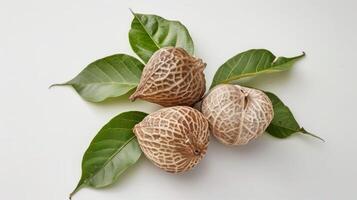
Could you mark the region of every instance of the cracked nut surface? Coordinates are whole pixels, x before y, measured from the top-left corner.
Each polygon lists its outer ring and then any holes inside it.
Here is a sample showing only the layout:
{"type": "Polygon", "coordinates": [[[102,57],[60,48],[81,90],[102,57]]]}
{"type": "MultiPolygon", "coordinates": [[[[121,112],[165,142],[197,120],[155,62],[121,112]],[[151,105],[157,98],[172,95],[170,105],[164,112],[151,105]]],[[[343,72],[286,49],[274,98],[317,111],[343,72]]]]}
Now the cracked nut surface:
{"type": "Polygon", "coordinates": [[[129,97],[132,101],[138,98],[167,107],[172,106],[185,105],[190,106],[200,100],[205,91],[205,79],[203,71],[206,65],[202,60],[191,56],[182,48],[168,47],[160,49],[154,53],[144,68],[141,77],[140,82],[135,92],[129,97]]]}
{"type": "Polygon", "coordinates": [[[164,108],[150,114],[134,127],[133,131],[137,137],[140,146],[146,157],[152,161],[157,166],[168,172],[176,173],[186,171],[192,168],[200,162],[206,152],[209,140],[209,126],[208,122],[200,112],[190,107],[184,106],[176,106],[174,107],[164,108]]]}
{"type": "Polygon", "coordinates": [[[261,135],[269,125],[274,115],[272,103],[266,94],[262,91],[236,85],[222,84],[213,88],[207,96],[203,100],[201,108],[203,114],[208,120],[210,124],[210,131],[220,142],[229,145],[242,145],[246,144],[251,140],[261,135]]]}

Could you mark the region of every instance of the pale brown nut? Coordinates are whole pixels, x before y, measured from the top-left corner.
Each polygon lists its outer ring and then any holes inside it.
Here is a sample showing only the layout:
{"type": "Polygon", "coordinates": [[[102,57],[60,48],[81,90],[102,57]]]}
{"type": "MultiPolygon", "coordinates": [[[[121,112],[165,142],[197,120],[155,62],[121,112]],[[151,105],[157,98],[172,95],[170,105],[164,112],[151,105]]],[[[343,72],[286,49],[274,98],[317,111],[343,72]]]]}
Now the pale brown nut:
{"type": "Polygon", "coordinates": [[[270,123],[274,115],[272,103],[268,97],[264,92],[258,90],[240,86],[238,85],[222,84],[213,88],[207,96],[203,100],[201,109],[203,114],[208,120],[210,124],[210,131],[221,143],[229,145],[242,145],[246,144],[251,140],[263,134],[263,133],[270,123]]]}
{"type": "Polygon", "coordinates": [[[184,105],[190,106],[199,101],[205,92],[205,77],[203,71],[206,65],[202,60],[191,56],[182,48],[168,47],[160,49],[154,53],[144,68],[141,77],[140,82],[135,92],[128,98],[133,101],[138,98],[167,107],[171,106],[184,105]]]}
{"type": "Polygon", "coordinates": [[[176,106],[174,107],[164,108],[150,114],[144,118],[142,122],[138,123],[133,130],[138,140],[140,147],[148,159],[152,161],[155,165],[168,172],[176,173],[186,171],[197,165],[206,153],[209,141],[209,126],[208,122],[200,112],[188,106],[176,106]]]}

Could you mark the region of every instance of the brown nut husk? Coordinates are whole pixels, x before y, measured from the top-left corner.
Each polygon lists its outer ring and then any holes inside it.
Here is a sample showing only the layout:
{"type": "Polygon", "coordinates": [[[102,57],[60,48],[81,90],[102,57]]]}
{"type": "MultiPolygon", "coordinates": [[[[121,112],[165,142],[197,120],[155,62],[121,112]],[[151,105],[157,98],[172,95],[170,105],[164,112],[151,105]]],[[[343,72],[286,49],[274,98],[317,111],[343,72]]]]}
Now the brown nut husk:
{"type": "Polygon", "coordinates": [[[185,105],[190,106],[199,101],[205,92],[205,79],[203,71],[206,65],[202,60],[191,56],[182,48],[166,47],[167,48],[162,48],[155,52],[146,65],[143,70],[139,84],[135,92],[128,98],[133,101],[138,98],[167,107],[172,106],[185,105]]]}
{"type": "Polygon", "coordinates": [[[206,153],[209,140],[209,127],[208,122],[200,112],[190,107],[184,106],[176,106],[174,107],[164,108],[150,114],[143,119],[143,121],[136,125],[133,130],[137,138],[141,148],[147,158],[151,160],[155,165],[168,172],[176,173],[186,171],[196,166],[206,153]]]}
{"type": "Polygon", "coordinates": [[[221,142],[228,145],[242,145],[246,144],[251,140],[261,135],[269,125],[274,115],[272,103],[268,97],[264,92],[258,90],[240,86],[238,85],[223,84],[215,87],[212,90],[203,100],[201,109],[203,114],[209,121],[211,133],[221,142]]]}

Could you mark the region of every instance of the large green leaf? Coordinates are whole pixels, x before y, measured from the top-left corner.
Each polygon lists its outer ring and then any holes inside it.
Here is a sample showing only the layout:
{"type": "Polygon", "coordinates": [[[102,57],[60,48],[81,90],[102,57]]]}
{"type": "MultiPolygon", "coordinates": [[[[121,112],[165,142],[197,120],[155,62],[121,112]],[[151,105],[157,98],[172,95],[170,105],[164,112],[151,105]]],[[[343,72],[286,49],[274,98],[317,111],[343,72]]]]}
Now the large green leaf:
{"type": "Polygon", "coordinates": [[[102,128],[92,141],[85,153],[82,162],[82,175],[78,184],[70,196],[71,197],[81,188],[86,186],[89,187],[98,188],[107,186],[113,183],[118,177],[122,173],[129,167],[135,163],[139,158],[141,154],[141,151],[136,138],[132,130],[135,124],[139,123],[148,114],[135,111],[131,111],[122,113],[115,117],[102,128]]]}
{"type": "Polygon", "coordinates": [[[302,127],[298,124],[289,108],[274,94],[269,92],[265,92],[272,102],[273,106],[274,113],[274,117],[272,121],[266,130],[269,134],[278,138],[284,138],[288,137],[293,134],[299,132],[305,134],[310,135],[324,141],[323,139],[307,131],[302,127]]]}
{"type": "Polygon", "coordinates": [[[259,74],[266,73],[282,71],[290,69],[294,63],[305,55],[305,53],[295,57],[289,58],[284,57],[280,57],[276,58],[270,51],[263,49],[253,49],[238,54],[231,58],[220,67],[215,74],[211,87],[223,83],[228,83],[246,77],[254,76],[259,74]]]}
{"type": "Polygon", "coordinates": [[[180,47],[184,49],[192,55],[194,52],[194,47],[192,39],[188,31],[184,25],[177,21],[167,20],[159,16],[155,15],[149,15],[136,13],[132,12],[134,16],[129,34],[129,38],[130,44],[133,50],[144,62],[148,61],[154,52],[161,48],[170,46],[175,47],[180,47]]]}
{"type": "Polygon", "coordinates": [[[128,55],[122,54],[118,54],[100,59],[90,64],[74,78],[66,83],[60,84],[55,84],[51,86],[66,85],[71,85],[85,100],[93,102],[99,102],[104,100],[110,97],[117,97],[123,95],[127,93],[138,85],[140,78],[144,65],[140,61],[133,57],[128,55]]]}

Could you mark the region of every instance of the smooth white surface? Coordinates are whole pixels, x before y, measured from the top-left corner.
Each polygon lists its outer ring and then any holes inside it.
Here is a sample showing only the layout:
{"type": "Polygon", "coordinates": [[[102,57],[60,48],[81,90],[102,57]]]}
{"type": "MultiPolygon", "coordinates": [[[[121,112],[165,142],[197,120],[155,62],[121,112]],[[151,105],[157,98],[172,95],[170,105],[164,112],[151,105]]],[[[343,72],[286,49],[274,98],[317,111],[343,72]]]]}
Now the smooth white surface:
{"type": "Polygon", "coordinates": [[[290,107],[301,125],[324,138],[327,142],[323,143],[310,137],[297,134],[286,140],[279,140],[266,135],[246,146],[234,148],[221,145],[213,137],[206,157],[194,171],[179,176],[162,172],[143,157],[137,165],[126,172],[118,183],[103,190],[83,189],[73,198],[79,200],[156,199],[188,199],[297,200],[317,200],[356,199],[357,153],[356,115],[357,111],[357,68],[356,64],[357,46],[357,1],[326,0],[220,1],[215,2],[186,0],[174,1],[112,1],[64,0],[57,1],[39,0],[26,1],[12,0],[0,0],[0,89],[1,93],[0,108],[0,191],[1,199],[33,200],[66,199],[80,177],[80,167],[82,155],[92,138],[104,124],[118,113],[129,110],[154,111],[160,107],[141,101],[130,103],[124,99],[95,104],[85,102],[70,87],[48,88],[50,84],[66,81],[76,75],[89,63],[99,58],[119,52],[135,55],[129,45],[127,37],[132,17],[129,7],[138,12],[157,14],[169,19],[177,19],[187,26],[195,42],[196,55],[204,59],[208,64],[206,71],[208,86],[216,69],[229,58],[239,52],[254,48],[267,48],[277,55],[294,56],[304,51],[308,55],[289,72],[261,76],[250,80],[251,85],[274,92],[290,107]]]}

